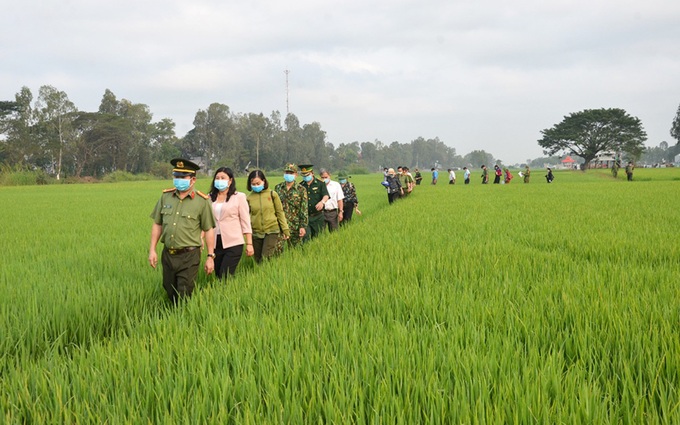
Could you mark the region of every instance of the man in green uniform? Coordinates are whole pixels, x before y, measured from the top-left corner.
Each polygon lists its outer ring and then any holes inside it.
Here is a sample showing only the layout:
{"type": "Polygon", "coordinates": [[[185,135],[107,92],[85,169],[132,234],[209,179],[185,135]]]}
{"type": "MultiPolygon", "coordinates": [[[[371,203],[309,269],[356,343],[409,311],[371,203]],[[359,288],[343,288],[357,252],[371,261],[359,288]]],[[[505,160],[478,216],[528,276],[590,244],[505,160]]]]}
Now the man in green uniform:
{"type": "Polygon", "coordinates": [[[304,239],[308,240],[317,236],[323,231],[325,223],[323,212],[325,203],[330,197],[325,183],[315,178],[313,171],[313,165],[307,164],[305,165],[300,165],[300,171],[303,177],[303,181],[300,185],[307,190],[308,198],[308,229],[304,239]]]}
{"type": "Polygon", "coordinates": [[[412,191],[414,186],[414,180],[410,173],[410,171],[408,167],[402,167],[403,181],[403,183],[402,187],[404,188],[404,197],[408,196],[412,191]]]}
{"type": "Polygon", "coordinates": [[[628,181],[632,181],[633,179],[633,174],[634,166],[632,162],[630,161],[629,161],[625,169],[626,175],[627,175],[627,179],[628,181]]]}
{"type": "Polygon", "coordinates": [[[171,301],[175,304],[181,297],[190,297],[193,291],[201,257],[201,233],[205,231],[205,242],[208,249],[208,255],[204,269],[208,275],[214,270],[214,231],[215,221],[209,196],[194,190],[196,179],[196,171],[201,167],[188,160],[178,158],[172,160],[174,188],[164,190],[162,195],[150,216],[153,220],[149,256],[149,264],[155,269],[158,263],[156,248],[159,241],[164,244],[161,256],[163,275],[163,285],[171,301]]]}
{"type": "MultiPolygon", "coordinates": [[[[290,237],[288,240],[288,247],[295,247],[301,245],[303,239],[306,233],[306,229],[308,225],[308,196],[306,188],[302,187],[296,180],[298,174],[296,164],[288,163],[284,169],[284,181],[276,185],[275,190],[280,198],[290,231],[290,237]]],[[[277,252],[282,251],[284,242],[283,238],[279,238],[277,245],[277,252]]]]}
{"type": "Polygon", "coordinates": [[[523,177],[524,184],[525,183],[529,183],[530,181],[530,169],[528,165],[525,166],[525,171],[523,177]]]}

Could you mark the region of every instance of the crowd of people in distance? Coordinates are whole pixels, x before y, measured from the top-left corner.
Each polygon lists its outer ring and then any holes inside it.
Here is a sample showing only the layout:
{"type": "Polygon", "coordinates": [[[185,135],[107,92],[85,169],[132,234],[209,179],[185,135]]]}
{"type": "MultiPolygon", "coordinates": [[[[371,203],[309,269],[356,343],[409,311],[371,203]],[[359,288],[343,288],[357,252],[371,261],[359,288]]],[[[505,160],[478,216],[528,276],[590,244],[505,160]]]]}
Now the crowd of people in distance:
{"type": "MultiPolygon", "coordinates": [[[[416,168],[416,177],[414,178],[408,167],[403,166],[399,166],[395,172],[394,168],[383,168],[383,174],[384,178],[382,184],[387,190],[388,202],[391,205],[396,199],[408,197],[412,192],[415,185],[419,185],[422,180],[422,175],[416,168]]],[[[436,184],[436,178],[433,173],[433,184],[436,184]]]]}
{"type": "MultiPolygon", "coordinates": [[[[625,171],[628,182],[633,180],[633,176],[634,164],[630,161],[626,164],[625,171]]],[[[621,165],[620,160],[616,160],[612,166],[611,171],[614,178],[618,178],[618,170],[620,169],[621,165]]]]}
{"type": "MultiPolygon", "coordinates": [[[[420,185],[423,179],[422,173],[416,167],[415,172],[415,177],[412,176],[408,167],[404,166],[398,166],[396,172],[394,168],[383,168],[383,178],[382,185],[386,188],[388,197],[388,203],[391,204],[397,199],[409,196],[415,185],[420,185]]],[[[494,177],[493,184],[509,184],[514,177],[507,167],[502,168],[498,165],[494,165],[494,177]]],[[[524,170],[518,173],[525,183],[530,183],[531,170],[527,164],[524,170]]],[[[481,184],[488,184],[490,179],[489,171],[485,165],[482,165],[481,184]]],[[[464,184],[470,184],[471,172],[466,165],[463,169],[463,174],[464,184]]],[[[450,186],[456,183],[456,174],[453,168],[447,169],[450,186]]],[[[432,178],[431,184],[436,185],[438,181],[438,171],[435,167],[431,168],[432,178]]],[[[547,167],[547,173],[545,176],[547,183],[552,183],[554,179],[554,175],[551,168],[547,167]]]]}
{"type": "Polygon", "coordinates": [[[249,173],[246,184],[247,194],[237,190],[233,171],[226,166],[215,170],[207,195],[195,189],[196,173],[201,167],[189,160],[178,158],[171,161],[173,168],[173,188],[164,190],[151,215],[153,221],[148,261],[151,267],[156,268],[159,261],[156,248],[159,241],[164,245],[160,259],[163,271],[163,285],[170,300],[175,304],[180,299],[190,297],[193,291],[201,259],[202,247],[208,251],[204,269],[207,274],[214,273],[220,279],[234,274],[244,252],[258,264],[282,252],[284,248],[293,249],[327,231],[332,232],[351,221],[354,213],[361,215],[355,186],[348,180],[350,176],[340,171],[337,181],[332,180],[329,170],[321,169],[317,179],[311,164],[299,166],[302,181],[298,182],[298,165],[290,163],[285,166],[283,180],[272,189],[263,171],[255,170],[249,173]]]}

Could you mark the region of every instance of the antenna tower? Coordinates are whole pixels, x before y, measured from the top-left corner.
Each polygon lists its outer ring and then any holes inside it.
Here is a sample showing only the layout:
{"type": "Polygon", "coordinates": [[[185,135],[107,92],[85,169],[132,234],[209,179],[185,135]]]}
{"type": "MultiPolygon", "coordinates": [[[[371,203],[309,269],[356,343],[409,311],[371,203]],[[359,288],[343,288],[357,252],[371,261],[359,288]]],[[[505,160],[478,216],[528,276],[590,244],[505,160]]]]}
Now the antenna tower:
{"type": "Polygon", "coordinates": [[[290,72],[287,68],[284,72],[286,76],[286,108],[287,116],[289,113],[289,90],[288,77],[290,72]]]}

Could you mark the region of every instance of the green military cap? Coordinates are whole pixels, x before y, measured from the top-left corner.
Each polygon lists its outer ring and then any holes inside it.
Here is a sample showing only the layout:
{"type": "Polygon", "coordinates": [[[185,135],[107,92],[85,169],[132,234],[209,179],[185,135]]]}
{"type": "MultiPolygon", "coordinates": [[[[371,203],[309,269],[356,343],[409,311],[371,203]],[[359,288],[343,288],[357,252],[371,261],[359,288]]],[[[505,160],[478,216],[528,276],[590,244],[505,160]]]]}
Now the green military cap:
{"type": "Polygon", "coordinates": [[[297,167],[294,163],[288,163],[284,168],[284,172],[289,172],[296,173],[298,172],[297,167]]]}
{"type": "Polygon", "coordinates": [[[338,179],[346,179],[351,177],[346,172],[342,171],[340,171],[337,176],[338,179]]]}
{"type": "Polygon", "coordinates": [[[173,175],[177,177],[183,177],[191,175],[195,175],[200,168],[197,164],[189,160],[181,158],[176,158],[169,161],[173,167],[173,175]]]}
{"type": "Polygon", "coordinates": [[[300,172],[304,175],[313,172],[313,165],[309,164],[301,164],[299,165],[300,169],[300,172]]]}

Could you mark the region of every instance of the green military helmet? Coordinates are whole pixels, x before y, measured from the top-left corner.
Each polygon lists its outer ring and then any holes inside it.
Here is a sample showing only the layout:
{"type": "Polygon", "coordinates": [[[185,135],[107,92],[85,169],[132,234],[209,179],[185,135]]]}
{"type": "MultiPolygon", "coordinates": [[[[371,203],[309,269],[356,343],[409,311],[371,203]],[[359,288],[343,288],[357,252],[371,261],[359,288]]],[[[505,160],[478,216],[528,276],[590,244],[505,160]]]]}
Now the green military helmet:
{"type": "Polygon", "coordinates": [[[284,172],[288,172],[297,173],[298,171],[297,166],[293,163],[288,163],[284,168],[284,172]]]}

